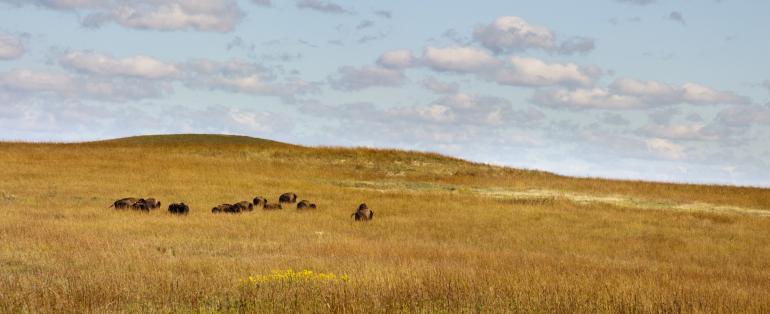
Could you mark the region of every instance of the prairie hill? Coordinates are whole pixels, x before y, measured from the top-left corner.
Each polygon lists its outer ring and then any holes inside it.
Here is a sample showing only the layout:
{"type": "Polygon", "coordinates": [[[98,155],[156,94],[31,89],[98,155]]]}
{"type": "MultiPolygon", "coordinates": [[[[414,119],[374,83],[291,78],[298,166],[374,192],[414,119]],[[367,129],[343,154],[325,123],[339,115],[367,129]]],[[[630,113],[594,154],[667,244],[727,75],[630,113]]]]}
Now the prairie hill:
{"type": "Polygon", "coordinates": [[[239,160],[249,161],[248,165],[260,162],[270,166],[259,169],[260,174],[289,177],[296,175],[310,181],[328,181],[343,186],[380,190],[398,188],[453,190],[464,189],[475,193],[499,198],[566,197],[574,200],[604,202],[622,206],[657,209],[750,212],[757,213],[761,210],[770,210],[770,189],[719,185],[661,183],[656,182],[594,178],[578,178],[558,175],[544,171],[495,166],[470,162],[433,153],[386,149],[325,147],[306,147],[246,136],[199,134],[137,136],[78,144],[62,144],[66,146],[79,147],[95,152],[107,152],[111,149],[128,151],[124,159],[132,155],[131,151],[140,150],[132,156],[164,159],[159,155],[172,153],[180,158],[191,157],[197,160],[205,156],[235,163],[239,160]],[[269,167],[274,167],[277,172],[271,173],[269,167]]]}
{"type": "Polygon", "coordinates": [[[200,135],[161,135],[72,144],[0,143],[0,296],[0,312],[40,312],[348,312],[537,312],[610,313],[625,312],[768,313],[770,309],[770,189],[563,177],[547,172],[484,165],[430,153],[362,148],[306,147],[240,136],[200,135]],[[235,215],[210,213],[212,206],[264,197],[274,203],[281,193],[290,191],[319,205],[318,211],[298,211],[288,204],[280,211],[256,210],[235,215]],[[159,198],[163,208],[149,213],[107,208],[115,199],[130,196],[159,198]],[[349,215],[364,201],[376,214],[369,223],[354,223],[349,215]],[[172,216],[164,210],[171,201],[190,204],[189,216],[172,216]]]}

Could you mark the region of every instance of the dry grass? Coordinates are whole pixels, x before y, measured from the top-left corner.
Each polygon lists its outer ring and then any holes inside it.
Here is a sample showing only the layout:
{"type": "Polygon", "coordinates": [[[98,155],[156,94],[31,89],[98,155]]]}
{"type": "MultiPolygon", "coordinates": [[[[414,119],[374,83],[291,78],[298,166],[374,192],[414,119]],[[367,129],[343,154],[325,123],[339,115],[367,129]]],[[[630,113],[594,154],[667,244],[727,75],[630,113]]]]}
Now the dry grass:
{"type": "Polygon", "coordinates": [[[198,136],[163,136],[80,144],[0,143],[0,312],[586,312],[699,312],[703,313],[770,312],[770,219],[762,214],[770,209],[770,190],[766,189],[566,178],[543,172],[510,169],[473,164],[432,154],[370,149],[307,148],[240,137],[198,136]],[[273,201],[288,190],[319,204],[318,212],[256,211],[239,215],[213,215],[209,211],[213,205],[265,196],[273,201]],[[148,214],[108,209],[112,199],[127,196],[154,196],[165,203],[183,201],[191,206],[190,216],[176,217],[159,210],[148,214]],[[273,270],[347,275],[349,280],[278,280],[247,285],[248,276],[269,276],[273,270]],[[364,200],[377,213],[370,223],[353,223],[349,215],[364,200]]]}

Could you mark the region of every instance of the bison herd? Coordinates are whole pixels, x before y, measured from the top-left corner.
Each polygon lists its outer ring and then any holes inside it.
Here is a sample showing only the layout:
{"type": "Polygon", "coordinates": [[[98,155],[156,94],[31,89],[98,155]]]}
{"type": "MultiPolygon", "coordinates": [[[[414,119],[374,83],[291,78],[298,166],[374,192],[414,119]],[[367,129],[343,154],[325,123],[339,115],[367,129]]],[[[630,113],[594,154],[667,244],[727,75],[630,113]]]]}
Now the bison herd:
{"type": "MultiPolygon", "coordinates": [[[[233,214],[248,211],[252,211],[260,207],[264,210],[282,210],[284,204],[296,204],[296,210],[308,210],[317,209],[317,205],[307,200],[302,200],[297,203],[297,195],[293,193],[284,193],[279,196],[278,203],[270,203],[267,199],[257,195],[251,202],[247,201],[241,201],[231,204],[227,203],[218,205],[211,209],[211,213],[229,213],[233,214]]],[[[130,209],[146,211],[161,208],[161,202],[153,198],[136,198],[130,197],[117,200],[110,206],[116,209],[130,209]]],[[[357,221],[367,221],[373,219],[374,212],[368,208],[366,204],[360,204],[357,210],[351,216],[357,221]]],[[[189,206],[183,203],[173,203],[168,206],[168,212],[172,214],[186,215],[189,211],[189,206]]]]}
{"type": "Polygon", "coordinates": [[[118,209],[132,209],[148,211],[154,209],[160,208],[162,203],[153,198],[124,198],[115,201],[111,207],[118,209]]]}

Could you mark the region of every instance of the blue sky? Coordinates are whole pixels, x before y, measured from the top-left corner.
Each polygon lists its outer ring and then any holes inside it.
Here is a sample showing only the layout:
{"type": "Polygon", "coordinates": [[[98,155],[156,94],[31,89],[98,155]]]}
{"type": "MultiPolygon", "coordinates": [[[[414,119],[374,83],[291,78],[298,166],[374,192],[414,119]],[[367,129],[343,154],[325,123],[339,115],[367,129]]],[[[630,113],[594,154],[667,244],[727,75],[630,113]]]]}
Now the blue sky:
{"type": "Polygon", "coordinates": [[[0,0],[0,140],[73,141],[159,133],[208,133],[241,134],[308,145],[371,146],[433,151],[481,162],[547,170],[568,175],[770,186],[770,40],[770,1],[667,1],[657,0],[527,1],[468,1],[216,0],[208,1],[160,0],[0,0]]]}

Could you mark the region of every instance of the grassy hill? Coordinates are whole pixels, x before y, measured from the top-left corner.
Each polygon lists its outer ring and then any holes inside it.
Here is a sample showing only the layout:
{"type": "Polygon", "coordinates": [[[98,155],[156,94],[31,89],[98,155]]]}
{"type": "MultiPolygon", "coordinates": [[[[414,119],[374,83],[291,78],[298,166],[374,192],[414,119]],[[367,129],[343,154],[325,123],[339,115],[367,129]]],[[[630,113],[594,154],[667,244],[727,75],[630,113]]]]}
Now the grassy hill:
{"type": "Polygon", "coordinates": [[[311,148],[240,136],[198,135],[164,135],[72,144],[0,143],[0,297],[0,312],[232,312],[413,312],[417,311],[544,312],[770,312],[770,189],[573,178],[538,171],[489,166],[429,153],[357,148],[311,148]],[[316,212],[298,212],[292,207],[274,213],[258,210],[237,215],[212,215],[211,206],[263,196],[276,202],[279,194],[291,191],[320,205],[316,212]],[[113,200],[129,196],[153,196],[164,203],[184,201],[192,208],[189,216],[176,218],[163,210],[146,213],[107,209],[113,200]],[[375,211],[374,221],[355,224],[349,216],[362,201],[375,211]]]}

